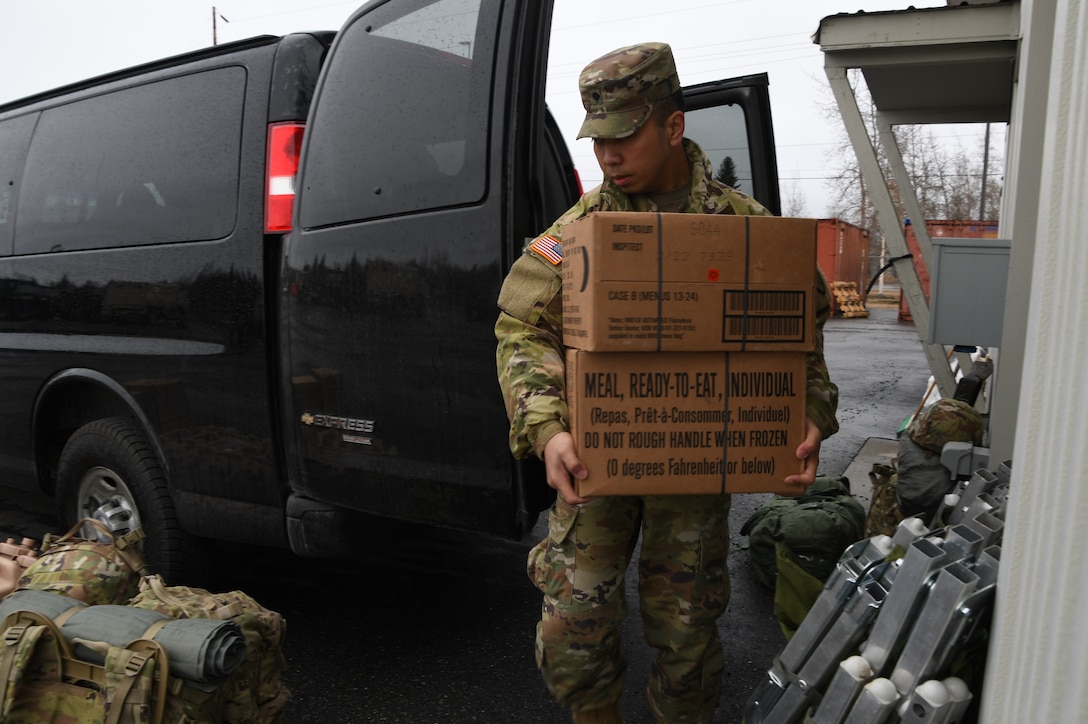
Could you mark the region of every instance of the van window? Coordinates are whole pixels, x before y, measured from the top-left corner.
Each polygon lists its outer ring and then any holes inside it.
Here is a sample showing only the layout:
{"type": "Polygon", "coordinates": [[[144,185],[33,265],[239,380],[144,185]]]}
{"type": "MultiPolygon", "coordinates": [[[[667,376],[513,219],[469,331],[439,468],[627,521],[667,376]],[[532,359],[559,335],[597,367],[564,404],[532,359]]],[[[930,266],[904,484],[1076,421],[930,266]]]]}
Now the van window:
{"type": "Polygon", "coordinates": [[[699,143],[712,163],[714,177],[749,195],[754,195],[753,184],[753,165],[747,135],[747,125],[744,110],[740,105],[715,105],[686,111],[685,116],[685,135],[699,143]]]}
{"type": "Polygon", "coordinates": [[[29,151],[17,219],[15,254],[21,254],[223,238],[233,230],[237,207],[241,121],[246,73],[241,67],[229,67],[169,79],[100,95],[43,111],[29,151]]]}
{"type": "Polygon", "coordinates": [[[319,177],[307,176],[301,199],[300,222],[304,229],[474,202],[482,198],[485,186],[485,154],[488,123],[490,69],[494,29],[480,28],[479,17],[498,17],[494,10],[481,15],[481,6],[494,0],[421,0],[383,5],[363,15],[341,32],[311,120],[306,162],[323,171],[319,177]],[[473,72],[479,63],[488,70],[473,72]]]}
{"type": "Polygon", "coordinates": [[[38,114],[29,114],[0,122],[0,256],[11,254],[11,241],[15,210],[14,206],[16,190],[19,186],[22,167],[25,158],[30,135],[38,114]]]}

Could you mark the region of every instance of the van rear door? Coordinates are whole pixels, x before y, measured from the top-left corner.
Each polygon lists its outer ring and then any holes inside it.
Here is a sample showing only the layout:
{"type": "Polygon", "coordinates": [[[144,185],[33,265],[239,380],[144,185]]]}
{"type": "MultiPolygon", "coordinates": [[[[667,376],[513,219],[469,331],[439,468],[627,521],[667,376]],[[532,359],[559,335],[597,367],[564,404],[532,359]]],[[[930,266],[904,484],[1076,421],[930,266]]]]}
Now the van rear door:
{"type": "Polygon", "coordinates": [[[395,0],[367,4],[349,19],[332,45],[317,87],[302,148],[294,229],[286,241],[281,318],[286,372],[288,459],[297,461],[291,482],[295,495],[364,512],[516,536],[542,505],[528,502],[507,446],[507,423],[496,380],[493,329],[498,291],[515,249],[575,199],[574,186],[549,194],[541,185],[557,182],[540,167],[543,158],[570,166],[564,147],[559,160],[546,153],[543,78],[551,3],[525,0],[395,0]]]}
{"type": "Polygon", "coordinates": [[[769,80],[767,74],[761,73],[685,87],[685,135],[699,143],[713,164],[716,178],[753,197],[776,215],[780,215],[781,201],[769,97],[769,80]]]}
{"type": "MultiPolygon", "coordinates": [[[[493,330],[501,281],[526,242],[575,202],[578,191],[569,152],[545,106],[544,79],[552,3],[533,0],[391,0],[363,6],[346,24],[331,47],[315,94],[302,147],[293,230],[285,240],[280,318],[289,469],[296,517],[313,506],[327,505],[415,521],[519,536],[553,498],[537,462],[513,462],[508,447],[508,425],[496,378],[493,330]]],[[[733,105],[743,92],[718,88],[700,94],[733,105]]],[[[302,549],[300,533],[291,542],[302,549]]]]}

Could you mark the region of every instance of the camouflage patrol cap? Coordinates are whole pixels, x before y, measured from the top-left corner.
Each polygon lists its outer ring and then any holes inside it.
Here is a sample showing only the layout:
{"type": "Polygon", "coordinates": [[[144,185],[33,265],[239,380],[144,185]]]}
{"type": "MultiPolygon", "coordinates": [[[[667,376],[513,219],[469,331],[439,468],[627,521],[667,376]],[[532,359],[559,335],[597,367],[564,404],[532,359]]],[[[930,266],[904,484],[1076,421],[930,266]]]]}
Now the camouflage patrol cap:
{"type": "Polygon", "coordinates": [[[636,132],[649,117],[655,103],[669,97],[680,88],[671,47],[663,43],[643,43],[615,50],[589,63],[579,75],[579,89],[587,114],[576,138],[624,138],[636,132]]]}
{"type": "Polygon", "coordinates": [[[921,412],[910,428],[910,438],[918,445],[934,453],[940,453],[947,442],[969,442],[974,445],[981,445],[984,427],[981,415],[975,408],[963,401],[949,398],[942,398],[921,412]]]}

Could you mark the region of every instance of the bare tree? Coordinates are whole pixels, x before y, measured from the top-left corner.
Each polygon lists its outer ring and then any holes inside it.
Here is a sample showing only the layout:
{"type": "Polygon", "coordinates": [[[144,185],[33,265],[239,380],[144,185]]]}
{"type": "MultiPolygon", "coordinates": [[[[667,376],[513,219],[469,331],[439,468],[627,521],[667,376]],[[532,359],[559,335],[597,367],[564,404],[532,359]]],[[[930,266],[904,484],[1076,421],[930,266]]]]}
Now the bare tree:
{"type": "Polygon", "coordinates": [[[804,196],[796,184],[790,184],[785,190],[783,209],[782,214],[785,217],[791,217],[800,218],[809,216],[804,196]]]}
{"type": "MultiPolygon", "coordinates": [[[[999,169],[992,148],[978,148],[971,152],[938,139],[929,125],[902,125],[893,127],[893,133],[924,218],[931,220],[977,220],[980,209],[985,209],[991,220],[996,219],[1001,186],[999,169]],[[988,203],[982,204],[983,189],[988,203]]],[[[861,173],[856,155],[844,129],[840,139],[828,154],[831,167],[839,170],[826,182],[830,192],[829,213],[869,230],[876,237],[879,229],[871,194],[861,173]]],[[[876,144],[878,160],[900,221],[907,215],[902,194],[882,146],[876,144]]],[[[868,126],[870,139],[877,139],[875,109],[864,88],[854,87],[860,112],[868,126]]],[[[830,99],[824,108],[825,114],[836,119],[840,118],[837,106],[830,99]]]]}

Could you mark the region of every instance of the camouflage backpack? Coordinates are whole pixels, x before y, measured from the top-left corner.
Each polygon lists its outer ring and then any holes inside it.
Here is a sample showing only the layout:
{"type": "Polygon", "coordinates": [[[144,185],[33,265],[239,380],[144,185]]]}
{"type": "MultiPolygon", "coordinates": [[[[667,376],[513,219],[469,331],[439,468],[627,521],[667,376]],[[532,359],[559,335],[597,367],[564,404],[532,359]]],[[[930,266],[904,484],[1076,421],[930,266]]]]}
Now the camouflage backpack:
{"type": "Polygon", "coordinates": [[[868,538],[878,535],[892,536],[905,516],[899,505],[897,490],[898,474],[894,464],[874,463],[868,475],[872,486],[872,496],[865,524],[864,537],[868,538]]]}
{"type": "Polygon", "coordinates": [[[202,690],[192,687],[178,688],[167,701],[164,721],[187,724],[211,721],[233,724],[278,724],[284,721],[284,711],[291,694],[281,679],[287,663],[282,650],[287,625],[281,615],[264,607],[244,592],[212,593],[204,589],[181,586],[166,586],[158,576],[151,575],[140,581],[140,592],[128,604],[133,607],[156,611],[176,619],[211,619],[234,622],[241,628],[246,644],[246,659],[227,679],[212,690],[202,690]]]}
{"type": "Polygon", "coordinates": [[[984,431],[984,423],[980,413],[965,401],[943,397],[923,410],[909,426],[907,432],[914,443],[931,452],[939,455],[947,442],[969,442],[976,446],[981,445],[984,431]]]}
{"type": "Polygon", "coordinates": [[[95,519],[88,518],[80,521],[63,536],[46,536],[42,542],[40,555],[22,574],[18,582],[18,589],[42,590],[62,593],[88,604],[124,604],[139,591],[139,581],[147,569],[138,544],[144,537],[143,529],[137,529],[121,537],[115,537],[106,525],[95,519]],[[98,533],[98,540],[83,539],[77,535],[84,526],[92,527],[98,533]]]}
{"type": "Polygon", "coordinates": [[[776,548],[782,545],[789,551],[799,567],[822,582],[832,573],[845,548],[864,537],[865,511],[861,503],[851,494],[848,478],[820,476],[805,494],[797,497],[776,496],[753,514],[743,525],[740,534],[749,536],[749,551],[757,578],[769,588],[775,589],[778,570],[776,548]]]}
{"type": "Polygon", "coordinates": [[[22,610],[8,614],[0,624],[4,647],[0,651],[0,720],[8,724],[155,724],[161,723],[168,682],[166,654],[155,641],[139,639],[123,647],[96,642],[79,641],[101,654],[101,663],[97,664],[78,658],[54,621],[39,613],[22,610]]]}

